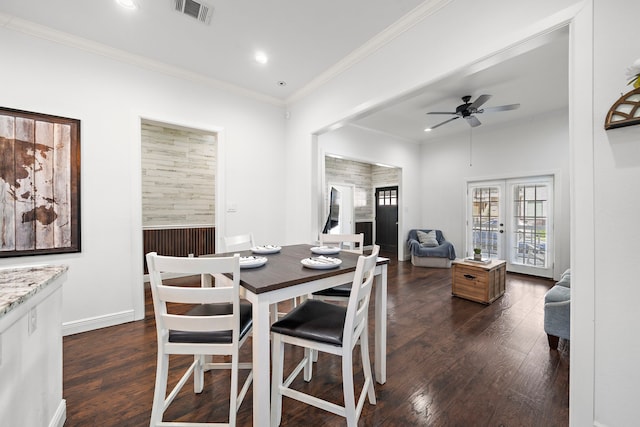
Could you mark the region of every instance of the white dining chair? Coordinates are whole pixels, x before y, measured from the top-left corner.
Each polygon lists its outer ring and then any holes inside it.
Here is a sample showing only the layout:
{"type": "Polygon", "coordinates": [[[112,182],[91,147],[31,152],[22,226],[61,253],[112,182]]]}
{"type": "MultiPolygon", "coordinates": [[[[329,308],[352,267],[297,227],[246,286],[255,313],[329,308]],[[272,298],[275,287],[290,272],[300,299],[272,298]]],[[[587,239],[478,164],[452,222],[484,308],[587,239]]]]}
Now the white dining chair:
{"type": "Polygon", "coordinates": [[[253,236],[250,232],[246,234],[237,235],[231,236],[224,236],[225,246],[225,252],[229,252],[249,250],[255,246],[253,236]]]}
{"type": "Polygon", "coordinates": [[[346,418],[348,427],[356,427],[366,396],[373,406],[376,402],[375,393],[368,351],[368,308],[378,254],[379,246],[375,245],[371,256],[359,256],[347,307],[314,299],[308,299],[272,325],[271,330],[273,338],[272,369],[271,425],[276,426],[280,425],[282,414],[282,397],[286,396],[346,418]],[[291,388],[291,384],[303,369],[305,381],[310,381],[312,366],[311,351],[320,351],[340,356],[342,360],[342,376],[344,400],[344,406],[339,405],[291,388]],[[303,359],[283,382],[284,351],[285,343],[305,348],[303,359]],[[356,402],[354,394],[353,367],[352,355],[353,349],[360,339],[361,354],[364,377],[364,384],[356,402]]]}
{"type": "MultiPolygon", "coordinates": [[[[364,233],[357,234],[320,234],[320,246],[333,245],[341,248],[341,251],[359,254],[363,254],[364,233]]],[[[312,293],[314,299],[342,301],[347,301],[349,298],[351,287],[351,283],[347,283],[312,293]]]]}
{"type": "Polygon", "coordinates": [[[194,393],[201,393],[204,385],[204,371],[212,369],[231,369],[229,417],[228,423],[214,425],[235,426],[237,412],[252,381],[253,375],[251,370],[238,394],[239,369],[252,369],[251,363],[239,363],[239,350],[250,334],[252,327],[252,308],[249,302],[239,302],[239,255],[228,257],[205,257],[193,258],[160,256],[153,252],[146,255],[151,285],[157,332],[157,364],[155,388],[150,422],[150,426],[200,426],[204,423],[192,423],[163,421],[164,413],[193,372],[194,378],[194,393]],[[175,273],[184,275],[231,274],[230,286],[202,287],[163,285],[162,273],[175,273]],[[166,395],[170,356],[176,354],[194,354],[194,360],[170,393],[166,395]],[[215,355],[231,356],[230,362],[218,363],[209,362],[205,357],[215,355]],[[192,306],[185,314],[177,312],[173,303],[188,304],[192,306]]]}

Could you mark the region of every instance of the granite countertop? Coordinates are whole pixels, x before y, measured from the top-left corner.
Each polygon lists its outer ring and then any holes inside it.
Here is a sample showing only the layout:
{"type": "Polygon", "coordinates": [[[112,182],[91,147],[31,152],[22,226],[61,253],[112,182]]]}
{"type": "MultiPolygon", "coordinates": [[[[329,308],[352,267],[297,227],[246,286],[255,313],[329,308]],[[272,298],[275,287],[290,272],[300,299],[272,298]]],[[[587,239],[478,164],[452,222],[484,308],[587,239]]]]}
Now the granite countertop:
{"type": "Polygon", "coordinates": [[[0,269],[0,318],[30,298],[68,270],[68,266],[64,265],[48,265],[42,266],[7,268],[0,269]]]}

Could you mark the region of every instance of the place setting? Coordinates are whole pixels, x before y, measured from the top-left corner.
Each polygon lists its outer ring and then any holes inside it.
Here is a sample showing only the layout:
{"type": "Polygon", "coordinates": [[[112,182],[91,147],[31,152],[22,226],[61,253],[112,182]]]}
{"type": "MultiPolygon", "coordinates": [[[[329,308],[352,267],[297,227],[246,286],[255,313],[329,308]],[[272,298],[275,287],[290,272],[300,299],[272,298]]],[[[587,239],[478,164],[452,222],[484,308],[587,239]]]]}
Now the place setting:
{"type": "Polygon", "coordinates": [[[311,248],[311,252],[315,254],[322,255],[331,255],[340,253],[341,250],[340,247],[334,246],[317,246],[311,248]]]}
{"type": "Polygon", "coordinates": [[[327,257],[323,255],[318,256],[306,258],[301,260],[302,265],[305,267],[315,269],[330,269],[338,267],[342,263],[342,259],[331,257],[327,257]]]}
{"type": "Polygon", "coordinates": [[[281,251],[281,246],[275,245],[263,245],[261,246],[257,246],[251,247],[251,249],[252,253],[257,254],[272,254],[277,253],[281,251]]]}
{"type": "Polygon", "coordinates": [[[267,262],[267,258],[262,256],[244,256],[239,258],[240,268],[243,269],[255,268],[263,266],[267,262]]]}

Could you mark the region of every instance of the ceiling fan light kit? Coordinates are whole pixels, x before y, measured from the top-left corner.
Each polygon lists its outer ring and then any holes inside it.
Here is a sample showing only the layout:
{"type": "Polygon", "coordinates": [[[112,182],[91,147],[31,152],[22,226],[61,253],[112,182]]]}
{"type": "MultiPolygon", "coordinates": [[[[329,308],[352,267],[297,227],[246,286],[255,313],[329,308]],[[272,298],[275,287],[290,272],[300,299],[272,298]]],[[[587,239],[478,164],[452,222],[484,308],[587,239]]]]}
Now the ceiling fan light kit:
{"type": "Polygon", "coordinates": [[[462,117],[472,127],[476,127],[482,124],[478,118],[474,115],[489,112],[493,112],[513,110],[519,108],[521,104],[512,104],[486,108],[482,109],[480,107],[486,103],[491,97],[492,95],[484,94],[478,97],[475,101],[471,102],[471,95],[466,95],[462,97],[463,104],[459,105],[454,112],[429,112],[426,114],[439,114],[454,115],[456,116],[428,128],[424,131],[435,129],[445,124],[462,117]]]}

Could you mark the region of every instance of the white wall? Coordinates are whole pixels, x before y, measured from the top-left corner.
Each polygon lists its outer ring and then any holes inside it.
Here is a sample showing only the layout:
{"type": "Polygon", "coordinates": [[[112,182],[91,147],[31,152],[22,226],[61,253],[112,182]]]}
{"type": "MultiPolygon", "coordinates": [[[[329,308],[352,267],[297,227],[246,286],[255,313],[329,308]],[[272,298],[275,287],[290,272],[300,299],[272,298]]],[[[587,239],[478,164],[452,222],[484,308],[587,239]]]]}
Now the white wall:
{"type": "Polygon", "coordinates": [[[223,173],[220,191],[222,212],[217,212],[218,235],[251,231],[259,242],[280,242],[284,233],[284,194],[280,189],[284,181],[283,162],[284,123],[282,107],[172,77],[6,29],[0,27],[0,55],[3,59],[0,74],[2,105],[6,107],[81,119],[81,202],[82,252],[75,254],[4,258],[0,259],[0,267],[39,264],[68,264],[70,268],[63,292],[65,332],[71,333],[143,317],[140,168],[140,117],[196,128],[220,132],[221,157],[219,166],[223,173]],[[236,203],[237,213],[226,213],[226,202],[236,203]]]}
{"type": "Polygon", "coordinates": [[[638,45],[638,18],[640,14],[640,2],[634,0],[624,1],[594,0],[593,91],[593,148],[595,188],[594,194],[595,276],[594,314],[595,322],[595,399],[594,418],[600,425],[609,426],[638,425],[637,405],[640,400],[638,389],[640,382],[640,334],[638,330],[638,302],[640,298],[640,288],[637,275],[637,259],[640,230],[637,225],[640,206],[640,194],[633,188],[640,180],[640,125],[607,131],[603,127],[606,113],[620,95],[634,89],[626,84],[625,70],[640,57],[638,45]]]}
{"type": "Polygon", "coordinates": [[[569,265],[570,244],[569,221],[570,217],[569,190],[569,136],[568,111],[558,110],[518,122],[493,127],[481,126],[473,129],[471,151],[469,141],[469,131],[453,136],[429,140],[422,145],[420,170],[421,176],[422,227],[442,229],[447,239],[453,243],[459,257],[465,256],[465,247],[466,183],[470,181],[500,179],[553,174],[555,178],[554,217],[555,245],[555,272],[558,277],[569,265]]]}

